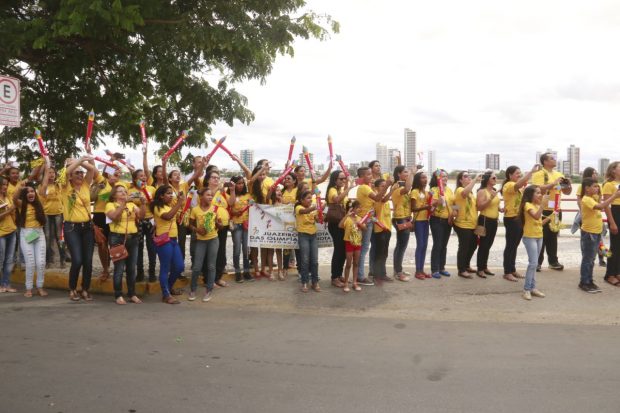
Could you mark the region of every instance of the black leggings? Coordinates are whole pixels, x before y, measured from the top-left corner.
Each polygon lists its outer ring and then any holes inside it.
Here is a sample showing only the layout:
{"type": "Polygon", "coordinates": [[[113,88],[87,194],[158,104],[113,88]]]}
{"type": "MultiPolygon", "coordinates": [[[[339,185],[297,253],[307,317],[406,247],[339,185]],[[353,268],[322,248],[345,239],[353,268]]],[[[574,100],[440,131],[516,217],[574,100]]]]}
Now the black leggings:
{"type": "MultiPolygon", "coordinates": [[[[549,223],[548,223],[543,226],[543,245],[540,252],[538,263],[540,266],[543,263],[545,250],[547,251],[548,261],[550,265],[558,264],[558,258],[557,254],[558,244],[558,237],[559,233],[551,231],[549,223]]],[[[544,210],[542,214],[542,219],[550,215],[551,215],[552,211],[548,211],[544,210]]],[[[561,222],[562,216],[561,210],[558,214],[559,219],[561,222]]]]}
{"type": "Polygon", "coordinates": [[[467,229],[459,227],[455,225],[454,228],[459,241],[457,255],[457,267],[459,272],[464,272],[469,268],[471,259],[477,247],[477,238],[474,233],[474,229],[467,229]]]}
{"type": "Polygon", "coordinates": [[[504,217],[504,223],[506,234],[506,242],[503,257],[504,274],[511,274],[516,272],[516,262],[517,250],[523,235],[523,229],[519,217],[512,217],[508,218],[504,217]]]}
{"type": "Polygon", "coordinates": [[[487,270],[489,253],[494,241],[497,231],[498,223],[497,219],[492,219],[481,215],[478,219],[478,225],[484,226],[486,230],[486,235],[483,237],[479,237],[479,245],[477,257],[477,267],[478,271],[482,271],[487,270]]]}
{"type": "Polygon", "coordinates": [[[333,252],[331,260],[331,280],[337,279],[343,275],[343,270],[346,259],[346,255],[344,239],[344,229],[339,228],[338,224],[332,223],[328,223],[328,229],[333,241],[333,252]]]}

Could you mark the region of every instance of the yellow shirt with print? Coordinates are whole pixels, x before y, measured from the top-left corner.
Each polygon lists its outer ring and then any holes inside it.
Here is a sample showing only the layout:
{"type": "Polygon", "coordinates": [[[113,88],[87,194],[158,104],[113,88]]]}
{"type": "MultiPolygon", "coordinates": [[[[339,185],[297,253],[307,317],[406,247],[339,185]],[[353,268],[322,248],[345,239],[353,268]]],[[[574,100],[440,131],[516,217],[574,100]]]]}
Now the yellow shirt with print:
{"type": "MultiPolygon", "coordinates": [[[[375,211],[375,217],[389,232],[391,227],[391,217],[390,202],[376,202],[374,207],[375,211]]],[[[382,232],[386,230],[375,223],[374,224],[373,232],[382,232]]]]}
{"type": "MultiPolygon", "coordinates": [[[[500,200],[499,196],[495,196],[491,201],[491,202],[485,209],[480,212],[480,215],[484,216],[490,219],[497,219],[499,216],[499,208],[500,200]]],[[[487,202],[491,197],[491,192],[487,189],[482,189],[485,193],[486,198],[487,202]]]]}
{"type": "MultiPolygon", "coordinates": [[[[132,203],[127,203],[124,210],[122,212],[121,217],[117,220],[109,223],[110,232],[121,234],[134,234],[138,232],[136,221],[136,215],[139,210],[139,207],[132,203]]],[[[121,205],[116,202],[107,202],[105,210],[106,214],[117,209],[121,205]]]]}
{"type": "Polygon", "coordinates": [[[599,203],[591,197],[586,195],[582,198],[581,203],[581,209],[582,223],[581,228],[583,231],[595,234],[601,234],[603,229],[603,225],[602,216],[601,210],[593,208],[599,203]]]}
{"type": "Polygon", "coordinates": [[[462,194],[464,187],[458,187],[454,195],[454,204],[457,208],[457,215],[454,221],[454,225],[464,229],[476,229],[477,221],[478,216],[476,206],[476,200],[474,196],[471,192],[464,198],[462,194]]]}
{"type": "Polygon", "coordinates": [[[529,210],[536,214],[541,207],[527,201],[524,207],[524,212],[525,222],[523,228],[523,236],[530,238],[543,238],[542,217],[535,219],[530,215],[529,210]]]}
{"type": "Polygon", "coordinates": [[[398,219],[411,218],[411,209],[410,194],[408,193],[403,194],[400,192],[404,189],[399,187],[393,192],[391,197],[393,205],[393,218],[398,219]]]}
{"type": "Polygon", "coordinates": [[[77,191],[68,181],[61,189],[61,197],[63,208],[63,217],[64,221],[69,222],[80,223],[89,222],[91,218],[90,193],[88,185],[84,182],[77,191]]]}
{"type": "MultiPolygon", "coordinates": [[[[428,200],[426,191],[421,191],[418,189],[413,189],[410,194],[410,199],[411,197],[412,202],[415,202],[415,208],[420,208],[428,205],[428,200]]],[[[424,221],[428,220],[428,212],[430,212],[426,209],[414,213],[415,217],[415,221],[424,221]]]]}
{"type": "Polygon", "coordinates": [[[296,201],[298,190],[296,186],[289,191],[285,189],[282,193],[282,203],[285,204],[294,204],[296,201]]]}
{"type": "Polygon", "coordinates": [[[202,235],[196,232],[196,240],[207,241],[216,238],[218,235],[218,230],[216,224],[217,217],[218,218],[222,219],[222,208],[216,207],[213,203],[204,211],[200,205],[193,207],[190,214],[190,219],[196,221],[196,227],[201,228],[205,228],[205,223],[208,222],[207,234],[202,235]]]}
{"type": "Polygon", "coordinates": [[[36,212],[34,206],[30,204],[27,204],[26,209],[26,214],[24,226],[26,228],[40,228],[43,226],[36,218],[36,212]]]}
{"type": "MultiPolygon", "coordinates": [[[[327,197],[327,202],[330,203],[335,203],[335,198],[341,194],[342,193],[342,189],[339,191],[337,188],[333,187],[328,190],[327,197]]],[[[348,198],[345,194],[345,196],[340,203],[345,209],[348,201],[348,198]]]]}
{"type": "MultiPolygon", "coordinates": [[[[605,182],[602,189],[602,194],[605,196],[610,196],[614,194],[618,189],[620,185],[620,181],[613,181],[609,182],[605,182]]],[[[612,203],[611,205],[620,205],[620,198],[616,198],[612,203]]]]}
{"type": "MultiPolygon", "coordinates": [[[[564,178],[563,174],[555,170],[550,173],[543,168],[532,175],[532,184],[540,186],[544,185],[548,185],[554,182],[559,178],[564,178]]],[[[561,190],[557,190],[557,186],[549,190],[548,194],[549,198],[547,203],[543,206],[545,210],[549,211],[554,210],[555,196],[559,191],[561,200],[561,190]]]]}
{"type": "Polygon", "coordinates": [[[316,234],[315,218],[318,212],[315,210],[310,213],[306,214],[301,214],[300,210],[305,208],[301,205],[297,205],[295,208],[296,226],[297,232],[302,233],[311,234],[316,234]]]}
{"type": "MultiPolygon", "coordinates": [[[[0,221],[0,237],[3,237],[12,233],[16,231],[15,213],[14,211],[9,214],[5,215],[0,221]]],[[[1,212],[7,209],[5,208],[10,208],[13,204],[12,198],[8,197],[0,203],[6,203],[6,207],[0,209],[0,213],[1,212]]]]}
{"type": "Polygon", "coordinates": [[[63,213],[63,207],[61,202],[60,191],[59,187],[55,184],[49,184],[46,189],[46,194],[40,197],[44,210],[45,215],[59,215],[63,213]]]}
{"type": "Polygon", "coordinates": [[[172,208],[165,204],[162,208],[155,207],[154,211],[155,229],[155,235],[160,235],[164,233],[168,232],[170,238],[177,237],[178,233],[177,223],[175,218],[170,220],[166,220],[161,217],[164,214],[168,213],[172,208]]]}
{"type": "Polygon", "coordinates": [[[221,218],[223,226],[228,226],[230,221],[230,215],[228,211],[229,204],[228,202],[230,195],[219,190],[214,194],[212,203],[218,206],[218,214],[221,218]],[[223,210],[220,213],[219,209],[223,210]]]}
{"type": "MultiPolygon", "coordinates": [[[[140,199],[138,195],[141,195],[146,198],[143,191],[137,187],[132,183],[127,189],[128,195],[128,199],[136,206],[140,207],[141,203],[140,199]]],[[[149,185],[145,185],[144,189],[149,195],[151,200],[153,200],[156,189],[155,187],[149,185]]],[[[144,218],[145,219],[149,220],[153,218],[153,214],[150,210],[149,204],[147,200],[145,207],[146,210],[144,218]]]]}
{"type": "Polygon", "coordinates": [[[243,195],[237,195],[234,205],[232,206],[232,210],[233,214],[232,220],[234,224],[241,224],[249,219],[249,210],[245,210],[241,216],[235,216],[234,214],[239,212],[243,210],[248,206],[251,199],[251,194],[247,193],[243,195]]]}
{"type": "Polygon", "coordinates": [[[348,242],[355,246],[361,246],[362,242],[362,233],[356,222],[359,222],[359,218],[355,216],[355,217],[348,216],[345,220],[344,225],[344,235],[343,240],[348,242]]]}
{"type": "Polygon", "coordinates": [[[373,208],[375,201],[370,198],[369,195],[374,192],[370,186],[365,184],[363,184],[358,187],[356,197],[360,205],[358,216],[362,217],[369,211],[373,208]]]}
{"type": "Polygon", "coordinates": [[[504,185],[502,190],[502,194],[504,201],[504,206],[505,210],[504,217],[507,218],[513,218],[518,216],[520,206],[522,198],[522,190],[516,187],[516,182],[510,181],[504,185]]]}
{"type": "Polygon", "coordinates": [[[451,211],[454,200],[454,194],[450,187],[444,187],[444,200],[442,204],[438,186],[431,188],[431,192],[433,195],[433,200],[438,200],[439,202],[433,211],[432,216],[443,219],[448,219],[451,211]]]}

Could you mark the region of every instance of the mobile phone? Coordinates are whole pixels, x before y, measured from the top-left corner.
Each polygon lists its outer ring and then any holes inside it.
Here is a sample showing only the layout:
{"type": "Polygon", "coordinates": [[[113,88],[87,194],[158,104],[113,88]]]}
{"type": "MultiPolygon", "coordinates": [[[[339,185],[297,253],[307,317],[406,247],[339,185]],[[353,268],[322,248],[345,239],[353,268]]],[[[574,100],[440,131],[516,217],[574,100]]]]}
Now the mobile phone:
{"type": "Polygon", "coordinates": [[[404,187],[405,185],[405,181],[398,181],[399,188],[400,187],[404,187]]]}

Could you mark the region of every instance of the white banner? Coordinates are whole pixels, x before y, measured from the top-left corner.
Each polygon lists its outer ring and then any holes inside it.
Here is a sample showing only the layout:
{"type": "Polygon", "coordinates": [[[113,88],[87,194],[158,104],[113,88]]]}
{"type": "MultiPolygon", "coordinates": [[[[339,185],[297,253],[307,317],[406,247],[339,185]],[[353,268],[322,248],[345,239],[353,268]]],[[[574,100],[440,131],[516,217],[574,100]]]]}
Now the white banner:
{"type": "MultiPolygon", "coordinates": [[[[249,247],[257,247],[283,249],[298,249],[298,240],[293,205],[263,205],[253,204],[249,210],[249,247]]],[[[327,228],[327,223],[323,224],[316,223],[318,248],[331,247],[333,246],[332,240],[327,228]]]]}

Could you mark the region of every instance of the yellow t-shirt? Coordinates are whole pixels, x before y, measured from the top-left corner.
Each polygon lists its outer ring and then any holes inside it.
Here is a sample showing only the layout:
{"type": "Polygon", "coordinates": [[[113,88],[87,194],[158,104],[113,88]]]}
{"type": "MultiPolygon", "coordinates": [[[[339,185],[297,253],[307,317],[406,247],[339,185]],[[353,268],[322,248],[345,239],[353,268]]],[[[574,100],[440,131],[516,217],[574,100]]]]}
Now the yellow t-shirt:
{"type": "MultiPolygon", "coordinates": [[[[136,221],[136,215],[139,210],[139,207],[132,203],[127,203],[125,208],[122,213],[120,218],[116,221],[113,221],[109,223],[110,232],[121,234],[134,234],[138,232],[136,221]]],[[[115,202],[107,202],[105,209],[106,214],[117,209],[119,207],[119,203],[115,202]]]]}
{"type": "Polygon", "coordinates": [[[401,190],[404,189],[399,187],[392,193],[393,213],[393,219],[402,219],[406,218],[411,217],[411,208],[410,195],[409,193],[401,194],[401,190]]]}
{"type": "MultiPolygon", "coordinates": [[[[342,193],[342,191],[339,192],[335,187],[331,187],[333,188],[330,188],[327,194],[327,202],[330,203],[335,203],[334,199],[342,193]]],[[[348,201],[348,197],[346,195],[341,202],[340,202],[342,206],[346,208],[346,205],[348,201]]]]}
{"type": "Polygon", "coordinates": [[[230,219],[230,215],[228,211],[229,204],[228,203],[229,195],[218,190],[214,195],[212,203],[218,206],[218,215],[221,218],[223,226],[228,226],[230,219]]]}
{"type": "Polygon", "coordinates": [[[190,219],[196,221],[196,227],[204,229],[206,224],[207,234],[203,235],[196,233],[197,240],[202,240],[204,241],[213,239],[218,236],[218,230],[216,224],[217,217],[218,218],[222,219],[222,214],[223,208],[217,207],[213,203],[204,211],[200,205],[193,207],[190,214],[190,219]]]}
{"type": "Polygon", "coordinates": [[[464,189],[463,187],[458,187],[454,195],[454,204],[458,209],[457,215],[454,221],[454,225],[464,229],[475,229],[478,216],[476,206],[476,200],[473,194],[470,192],[467,197],[463,198],[462,193],[464,189]]]}
{"type": "Polygon", "coordinates": [[[294,204],[296,201],[298,189],[296,186],[289,191],[285,189],[282,193],[282,203],[285,204],[294,204]]]}
{"type": "MultiPolygon", "coordinates": [[[[432,216],[444,219],[448,219],[451,211],[454,200],[454,193],[447,185],[444,189],[444,201],[442,204],[441,200],[433,212],[432,216]]],[[[433,195],[433,200],[440,200],[439,190],[438,187],[432,187],[431,191],[433,195]]]]}
{"type": "Polygon", "coordinates": [[[359,218],[355,217],[355,219],[350,216],[345,219],[344,226],[344,240],[349,242],[355,246],[361,246],[362,242],[362,234],[360,229],[357,225],[359,218]]]}
{"type": "Polygon", "coordinates": [[[511,181],[506,183],[503,187],[502,191],[502,195],[504,200],[504,206],[505,210],[504,217],[507,218],[517,217],[522,198],[522,190],[516,188],[516,182],[511,181]]]}
{"type": "MultiPolygon", "coordinates": [[[[605,182],[602,189],[602,194],[606,196],[610,196],[614,194],[617,190],[620,185],[620,181],[613,181],[609,182],[605,182]]],[[[611,205],[620,205],[620,198],[616,198],[612,203],[611,205]]]]}
{"type": "MultiPolygon", "coordinates": [[[[575,195],[578,197],[582,197],[582,186],[583,185],[579,184],[576,191],[575,195]]],[[[599,203],[601,198],[600,199],[601,195],[600,194],[596,194],[591,197],[598,203],[599,203]]],[[[602,193],[602,190],[601,191],[602,193]]]]}
{"type": "MultiPolygon", "coordinates": [[[[495,196],[490,203],[485,209],[480,212],[481,215],[491,219],[497,219],[499,216],[499,208],[500,200],[499,196],[495,196]]],[[[484,189],[487,201],[491,196],[490,190],[484,189]]]]}
{"type": "MultiPolygon", "coordinates": [[[[389,232],[391,225],[391,213],[390,206],[389,202],[375,202],[375,217],[389,232]]],[[[386,231],[375,223],[373,231],[376,232],[381,232],[386,231]]]]}
{"type": "MultiPolygon", "coordinates": [[[[99,174],[95,180],[95,184],[99,185],[104,188],[99,190],[97,199],[94,204],[93,212],[98,213],[105,213],[106,205],[109,201],[112,189],[112,185],[108,181],[108,180],[99,174]]],[[[121,181],[117,181],[114,185],[115,186],[119,185],[125,187],[127,190],[128,184],[121,181]]]]}
{"type": "Polygon", "coordinates": [[[30,204],[27,204],[26,209],[26,217],[24,225],[25,228],[41,228],[42,226],[36,218],[36,214],[34,206],[30,204]]]}
{"type": "Polygon", "coordinates": [[[301,205],[298,205],[295,207],[296,225],[297,232],[309,234],[316,234],[315,216],[317,215],[317,211],[315,210],[310,213],[306,214],[302,214],[298,211],[305,208],[301,205]]]}
{"type": "Polygon", "coordinates": [[[373,208],[375,201],[370,198],[369,195],[374,192],[371,187],[365,184],[363,184],[358,187],[357,192],[356,198],[360,204],[360,208],[358,216],[362,217],[369,211],[373,208]]]}
{"type": "MultiPolygon", "coordinates": [[[[232,212],[234,213],[239,212],[243,210],[248,206],[252,196],[248,193],[244,195],[237,195],[235,203],[232,207],[232,212]]],[[[234,224],[241,224],[249,219],[249,210],[246,210],[242,215],[238,216],[232,216],[232,220],[234,224]]]]}
{"type": "MultiPolygon", "coordinates": [[[[563,178],[565,176],[563,174],[555,170],[550,173],[543,169],[539,171],[535,172],[532,176],[532,183],[535,185],[548,185],[552,183],[559,178],[563,178]]],[[[555,197],[556,193],[560,192],[560,200],[561,198],[561,190],[559,191],[555,188],[550,189],[548,193],[549,199],[547,204],[543,205],[544,209],[549,211],[554,209],[555,201],[555,197]]]]}
{"type": "Polygon", "coordinates": [[[8,182],[7,189],[7,197],[12,199],[15,192],[17,188],[17,185],[15,185],[10,182],[8,182]]]}
{"type": "Polygon", "coordinates": [[[165,205],[162,208],[155,207],[154,212],[154,217],[156,229],[155,230],[155,235],[160,235],[167,232],[169,233],[169,237],[177,237],[178,233],[177,223],[176,222],[176,217],[169,221],[161,218],[161,216],[172,210],[171,206],[165,205]]]}
{"type": "Polygon", "coordinates": [[[267,200],[267,195],[269,191],[269,190],[275,181],[270,177],[265,177],[261,183],[261,189],[263,197],[266,201],[267,204],[271,203],[267,200]]]}
{"type": "MultiPolygon", "coordinates": [[[[4,216],[0,221],[0,237],[8,235],[12,233],[16,230],[15,216],[15,212],[11,212],[11,213],[4,216]]],[[[6,203],[7,205],[5,208],[1,209],[0,212],[4,211],[7,208],[11,207],[13,204],[12,198],[7,195],[6,199],[0,203],[6,203]]]]}
{"type": "Polygon", "coordinates": [[[581,207],[582,223],[581,228],[583,231],[595,234],[599,234],[602,233],[603,227],[602,215],[601,210],[593,208],[599,203],[596,200],[589,196],[584,196],[581,201],[581,207]]]}
{"type": "Polygon", "coordinates": [[[71,184],[68,181],[61,189],[61,197],[63,208],[63,219],[67,222],[82,223],[90,221],[91,217],[90,216],[91,211],[90,202],[90,194],[88,184],[84,183],[80,186],[79,190],[75,190],[71,184]]]}
{"type": "MultiPolygon", "coordinates": [[[[134,185],[132,183],[127,189],[129,199],[131,199],[131,202],[137,206],[140,207],[141,202],[139,197],[132,197],[132,195],[138,194],[146,197],[142,191],[134,185]]],[[[149,195],[151,200],[153,200],[156,189],[153,186],[147,185],[144,188],[149,195]]],[[[145,206],[146,210],[144,218],[148,220],[149,219],[153,218],[153,214],[150,210],[148,200],[145,206]]]]}
{"type": "Polygon", "coordinates": [[[45,195],[40,197],[40,199],[43,205],[45,215],[59,215],[63,213],[63,207],[61,201],[60,195],[60,191],[59,187],[55,184],[48,184],[45,195]]]}
{"type": "Polygon", "coordinates": [[[523,229],[523,236],[530,238],[543,238],[542,221],[542,215],[540,218],[536,219],[533,218],[528,211],[532,210],[535,214],[541,207],[527,201],[524,207],[525,211],[524,210],[525,221],[523,229]]]}
{"type": "MultiPolygon", "coordinates": [[[[415,204],[415,208],[420,208],[424,206],[428,205],[428,200],[426,191],[421,191],[417,189],[413,189],[410,194],[410,198],[415,204]]],[[[415,221],[424,221],[428,220],[428,210],[423,210],[414,213],[415,217],[415,221]]]]}

